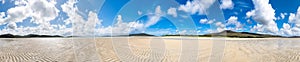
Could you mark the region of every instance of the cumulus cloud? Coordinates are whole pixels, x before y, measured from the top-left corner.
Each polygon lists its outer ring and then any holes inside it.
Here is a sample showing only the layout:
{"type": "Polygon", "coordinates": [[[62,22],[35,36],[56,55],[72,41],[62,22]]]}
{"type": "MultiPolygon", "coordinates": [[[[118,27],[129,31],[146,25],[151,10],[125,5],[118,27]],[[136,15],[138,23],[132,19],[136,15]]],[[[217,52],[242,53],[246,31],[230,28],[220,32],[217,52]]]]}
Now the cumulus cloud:
{"type": "MultiPolygon", "coordinates": [[[[51,33],[55,34],[55,33],[52,33],[60,30],[57,30],[53,29],[53,25],[50,24],[50,21],[55,19],[58,15],[59,11],[55,6],[56,5],[56,1],[40,0],[33,0],[29,1],[25,0],[17,0],[13,3],[17,6],[8,9],[7,12],[1,12],[0,25],[2,24],[6,24],[7,22],[7,29],[3,29],[1,30],[1,34],[10,33],[24,34],[42,34],[51,33]],[[19,26],[19,27],[15,24],[18,22],[23,22],[23,20],[27,19],[30,18],[30,21],[33,23],[38,24],[38,26],[32,27],[27,27],[19,26]],[[53,32],[51,32],[52,30],[53,32]]],[[[56,33],[61,33],[62,32],[58,32],[56,33]]],[[[67,31],[66,29],[65,31],[67,31]]]]}
{"type": "Polygon", "coordinates": [[[179,6],[178,10],[186,12],[192,14],[196,14],[197,13],[201,15],[203,15],[207,12],[205,11],[217,0],[195,0],[191,1],[187,1],[185,5],[180,5],[180,8],[179,6]]]}
{"type": "Polygon", "coordinates": [[[6,26],[10,29],[16,29],[17,27],[16,23],[10,23],[6,26]]]}
{"type": "Polygon", "coordinates": [[[208,20],[206,19],[200,19],[199,23],[200,22],[202,24],[206,23],[208,20]]]}
{"type": "Polygon", "coordinates": [[[111,36],[120,35],[126,35],[132,32],[137,30],[140,31],[138,30],[143,30],[144,28],[143,26],[145,25],[137,21],[127,22],[122,22],[123,20],[121,15],[118,15],[117,18],[117,23],[112,25],[112,26],[107,27],[103,27],[99,28],[96,29],[97,35],[113,35],[111,36]]]}
{"type": "Polygon", "coordinates": [[[100,35],[113,35],[111,36],[120,35],[126,35],[136,30],[142,29],[143,28],[143,24],[138,22],[128,22],[126,23],[116,24],[113,26],[106,27],[104,28],[96,29],[96,32],[100,35]]]}
{"type": "Polygon", "coordinates": [[[258,24],[254,26],[253,26],[250,31],[255,32],[253,31],[263,32],[264,31],[263,26],[264,25],[258,24]]]}
{"type": "Polygon", "coordinates": [[[280,30],[280,34],[288,36],[299,36],[300,34],[300,28],[298,27],[291,27],[290,24],[286,23],[284,23],[282,28],[280,30]]]}
{"type": "Polygon", "coordinates": [[[280,29],[281,32],[280,33],[288,36],[298,35],[299,36],[300,35],[300,7],[298,7],[296,14],[293,13],[290,13],[289,19],[288,17],[289,20],[288,23],[285,23],[283,24],[283,28],[280,29]],[[290,24],[294,24],[294,26],[291,26],[290,24]],[[290,24],[287,24],[290,23],[290,24]]]}
{"type": "Polygon", "coordinates": [[[246,13],[246,18],[249,18],[254,15],[255,11],[253,10],[246,13]]]}
{"type": "Polygon", "coordinates": [[[55,7],[56,3],[55,1],[41,0],[31,0],[33,1],[17,0],[19,1],[15,1],[15,4],[18,6],[8,9],[6,18],[4,18],[2,19],[6,21],[3,23],[10,23],[7,25],[8,29],[5,29],[1,30],[1,34],[9,33],[22,35],[31,34],[39,34],[58,35],[66,35],[64,34],[73,35],[70,33],[74,33],[74,35],[78,35],[82,36],[89,35],[93,35],[96,24],[100,24],[101,22],[98,18],[97,13],[93,12],[89,12],[87,20],[83,19],[78,13],[78,10],[76,5],[74,4],[77,3],[75,0],[69,0],[65,3],[62,6],[61,4],[62,9],[61,11],[65,12],[68,17],[68,18],[63,21],[67,23],[60,25],[54,25],[50,24],[50,21],[55,19],[58,15],[59,10],[55,7]],[[22,22],[22,21],[27,18],[31,18],[31,22],[38,24],[38,26],[30,27],[22,27],[24,26],[17,27],[16,22],[22,22]],[[70,25],[68,24],[72,24],[72,27],[67,28],[66,25],[70,25]]]}
{"type": "Polygon", "coordinates": [[[225,25],[221,22],[216,22],[215,24],[217,27],[217,32],[220,32],[225,30],[226,29],[226,25],[225,25]]]}
{"type": "Polygon", "coordinates": [[[74,6],[76,3],[77,2],[73,0],[69,0],[69,1],[62,5],[61,4],[62,10],[62,11],[66,13],[69,18],[67,18],[67,19],[63,21],[65,22],[69,22],[65,25],[72,24],[72,31],[73,35],[78,36],[92,36],[96,35],[96,25],[100,25],[101,27],[101,24],[102,20],[99,20],[98,15],[97,17],[97,13],[96,13],[92,11],[91,10],[88,14],[88,16],[87,20],[83,19],[85,18],[81,16],[78,12],[80,12],[77,7],[74,7],[74,6]]]}
{"type": "Polygon", "coordinates": [[[285,23],[283,24],[283,28],[280,29],[281,33],[281,34],[288,35],[292,35],[292,33],[291,26],[289,24],[285,23]]]}
{"type": "Polygon", "coordinates": [[[40,0],[36,0],[28,1],[18,0],[20,1],[15,1],[20,3],[16,3],[16,7],[11,8],[7,10],[7,14],[8,14],[6,18],[4,18],[4,23],[7,22],[21,22],[25,19],[29,17],[31,17],[33,22],[39,24],[43,24],[48,22],[56,18],[58,15],[59,10],[55,7],[56,2],[54,1],[40,0]]]}
{"type": "Polygon", "coordinates": [[[215,22],[215,20],[202,19],[200,19],[199,23],[204,24],[211,24],[215,22]]]}
{"type": "Polygon", "coordinates": [[[235,30],[238,30],[244,27],[243,26],[238,20],[238,17],[234,16],[231,16],[227,21],[226,25],[235,25],[235,30]]]}
{"type": "Polygon", "coordinates": [[[289,19],[289,23],[291,23],[300,24],[300,6],[299,6],[296,14],[292,13],[290,13],[289,19]]]}
{"type": "Polygon", "coordinates": [[[270,3],[269,5],[269,0],[252,0],[254,4],[254,7],[255,9],[246,13],[247,17],[253,17],[251,18],[260,24],[262,24],[262,29],[266,30],[265,32],[277,33],[278,31],[277,22],[276,24],[274,20],[276,19],[275,15],[275,11],[272,7],[270,3]]]}
{"type": "MultiPolygon", "coordinates": [[[[155,9],[155,11],[152,17],[151,15],[149,21],[145,24],[143,24],[138,21],[127,22],[123,22],[122,15],[117,15],[116,21],[117,21],[116,23],[111,26],[105,27],[103,27],[101,23],[102,21],[103,20],[99,20],[97,14],[93,12],[89,12],[89,16],[88,20],[84,20],[82,16],[81,16],[76,12],[78,12],[78,8],[77,7],[73,7],[76,2],[72,0],[71,0],[61,6],[63,11],[69,16],[69,18],[63,21],[68,22],[69,22],[73,24],[72,28],[73,30],[73,35],[79,35],[83,36],[100,35],[100,36],[105,35],[113,35],[111,36],[118,35],[125,35],[130,33],[134,31],[142,31],[146,28],[157,23],[162,15],[164,14],[160,6],[157,6],[155,9]],[[95,26],[97,25],[101,26],[98,28],[95,26]]],[[[142,13],[138,11],[138,15],[140,13],[142,13]]]]}
{"type": "MultiPolygon", "coordinates": [[[[24,32],[20,30],[17,27],[16,23],[19,22],[24,22],[22,21],[28,18],[31,18],[31,22],[38,24],[38,27],[31,27],[34,28],[38,28],[38,30],[43,31],[41,30],[49,29],[51,28],[50,21],[55,19],[58,15],[59,10],[55,7],[56,3],[55,1],[39,0],[26,1],[24,0],[18,0],[14,2],[16,6],[9,9],[8,9],[6,13],[7,13],[6,17],[3,17],[3,14],[1,14],[1,20],[0,24],[3,24],[8,23],[7,27],[9,28],[7,29],[12,29],[16,31],[17,32],[24,32]]],[[[15,32],[13,31],[6,31],[9,32],[15,32]]],[[[4,33],[3,31],[0,32],[4,33]]]]}
{"type": "Polygon", "coordinates": [[[233,9],[234,5],[235,4],[231,1],[233,0],[221,0],[221,4],[220,8],[223,9],[233,9]]]}
{"type": "Polygon", "coordinates": [[[172,8],[172,7],[168,9],[167,14],[174,16],[172,17],[177,17],[177,9],[176,8],[172,8]]]}

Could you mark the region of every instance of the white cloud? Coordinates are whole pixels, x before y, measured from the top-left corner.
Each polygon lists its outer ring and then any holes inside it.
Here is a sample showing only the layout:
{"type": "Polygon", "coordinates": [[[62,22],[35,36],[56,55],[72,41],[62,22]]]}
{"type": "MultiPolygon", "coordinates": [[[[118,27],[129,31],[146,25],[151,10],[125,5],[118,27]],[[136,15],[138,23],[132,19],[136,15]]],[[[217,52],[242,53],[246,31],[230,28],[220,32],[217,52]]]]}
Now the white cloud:
{"type": "Polygon", "coordinates": [[[234,16],[232,16],[228,19],[227,24],[234,24],[238,23],[237,19],[238,21],[238,17],[234,16]]]}
{"type": "Polygon", "coordinates": [[[117,18],[118,23],[117,21],[117,23],[111,26],[107,27],[103,27],[96,29],[97,34],[95,35],[110,35],[114,36],[117,35],[125,35],[129,34],[129,33],[134,31],[136,30],[140,31],[138,30],[143,30],[144,28],[144,24],[137,22],[139,21],[127,22],[122,22],[123,20],[121,15],[118,15],[117,18]]]}
{"type": "Polygon", "coordinates": [[[295,19],[296,15],[292,13],[290,13],[289,19],[289,23],[295,23],[293,22],[297,19],[296,18],[295,19]]]}
{"type": "Polygon", "coordinates": [[[4,18],[5,23],[6,22],[21,22],[25,19],[29,17],[32,17],[34,23],[41,24],[47,23],[48,22],[56,18],[58,15],[59,10],[55,7],[56,2],[55,1],[39,0],[26,1],[21,0],[19,1],[15,1],[20,3],[16,3],[17,6],[9,9],[8,8],[7,15],[8,13],[7,18],[4,18]]]}
{"type": "Polygon", "coordinates": [[[288,35],[292,35],[293,31],[292,33],[291,26],[289,24],[285,23],[283,24],[283,28],[279,29],[281,30],[281,34],[288,35]]]}
{"type": "MultiPolygon", "coordinates": [[[[10,29],[17,29],[17,25],[15,24],[18,22],[24,22],[22,21],[28,18],[31,18],[31,22],[38,24],[39,24],[38,27],[33,27],[36,28],[40,27],[42,29],[49,29],[50,27],[50,21],[55,19],[58,15],[59,10],[55,7],[56,3],[55,1],[39,0],[26,1],[24,0],[16,0],[15,3],[16,7],[11,7],[13,8],[8,9],[6,13],[7,13],[6,17],[3,18],[3,14],[1,14],[1,20],[0,24],[9,23],[7,27],[10,29]]],[[[15,30],[17,31],[19,30],[15,30]]],[[[8,32],[10,32],[9,30],[8,32]]],[[[11,32],[13,32],[12,30],[11,32]]]]}
{"type": "Polygon", "coordinates": [[[66,13],[69,18],[67,18],[67,19],[63,21],[65,22],[69,22],[65,24],[67,25],[71,23],[72,25],[73,32],[72,30],[73,35],[78,36],[93,36],[97,34],[96,30],[96,25],[100,25],[101,27],[101,24],[102,20],[99,20],[97,14],[98,13],[96,13],[92,11],[91,10],[88,14],[88,17],[86,21],[78,12],[80,12],[76,6],[74,8],[74,4],[77,3],[73,0],[69,0],[69,1],[62,5],[61,4],[62,10],[62,11],[66,13]]]}
{"type": "Polygon", "coordinates": [[[72,7],[75,6],[76,1],[74,0],[68,0],[67,2],[61,5],[62,9],[62,11],[66,13],[69,18],[63,21],[66,22],[66,25],[73,23],[72,21],[81,20],[82,20],[82,17],[78,14],[77,13],[78,10],[77,7],[72,7]]]}
{"type": "Polygon", "coordinates": [[[300,28],[300,24],[295,24],[295,28],[296,27],[300,28]]]}
{"type": "Polygon", "coordinates": [[[200,19],[199,23],[204,24],[211,24],[215,22],[215,20],[202,19],[200,19]]]}
{"type": "Polygon", "coordinates": [[[123,19],[122,21],[122,17],[123,16],[119,15],[117,17],[117,24],[118,24],[122,23],[123,19]]]}
{"type": "Polygon", "coordinates": [[[280,29],[280,33],[283,35],[290,36],[299,36],[300,34],[300,28],[298,27],[291,27],[290,24],[286,23],[284,23],[283,26],[284,27],[280,29]]]}
{"type": "Polygon", "coordinates": [[[288,14],[286,13],[280,13],[280,16],[277,17],[276,20],[281,20],[286,18],[284,17],[288,14]]]}
{"type": "Polygon", "coordinates": [[[150,18],[145,25],[145,27],[149,27],[155,24],[159,21],[161,16],[155,15],[156,16],[151,16],[150,18]]]}
{"type": "Polygon", "coordinates": [[[234,16],[231,16],[227,21],[226,25],[235,25],[235,30],[238,30],[244,27],[243,26],[238,20],[238,17],[234,16]]]}
{"type": "Polygon", "coordinates": [[[183,30],[181,31],[177,30],[177,33],[181,35],[186,35],[187,34],[187,30],[183,30]]]}
{"type": "Polygon", "coordinates": [[[269,0],[252,0],[254,4],[255,8],[255,9],[251,11],[246,13],[247,17],[253,17],[251,18],[260,24],[262,24],[263,29],[267,31],[266,32],[276,33],[278,32],[278,28],[277,25],[274,20],[276,19],[275,15],[275,11],[272,7],[270,3],[269,5],[269,0]]]}
{"type": "Polygon", "coordinates": [[[7,10],[7,17],[2,20],[4,21],[0,23],[1,24],[9,22],[22,22],[22,20],[23,20],[31,15],[30,12],[32,11],[28,10],[25,9],[28,9],[24,6],[16,6],[18,7],[11,8],[7,10]]]}
{"type": "Polygon", "coordinates": [[[210,20],[206,23],[209,24],[211,24],[215,22],[215,20],[210,20]]]}
{"type": "Polygon", "coordinates": [[[221,0],[221,4],[220,8],[223,9],[233,9],[234,5],[235,4],[231,1],[233,0],[221,0]]]}
{"type": "Polygon", "coordinates": [[[176,8],[172,8],[172,7],[168,9],[167,14],[174,16],[172,17],[177,17],[177,9],[176,8]]]}
{"type": "Polygon", "coordinates": [[[286,18],[285,17],[285,14],[287,13],[280,13],[281,20],[282,19],[286,18]]]}
{"type": "Polygon", "coordinates": [[[9,23],[7,26],[7,28],[12,29],[16,29],[17,27],[16,23],[9,23]]]}
{"type": "Polygon", "coordinates": [[[226,28],[226,26],[221,22],[216,22],[215,24],[217,27],[217,32],[220,32],[225,30],[226,28]]]}
{"type": "MultiPolygon", "coordinates": [[[[101,23],[102,21],[103,20],[99,20],[96,12],[90,11],[88,12],[88,16],[85,20],[79,13],[83,13],[78,10],[78,9],[77,5],[74,5],[78,2],[74,0],[69,0],[65,3],[61,5],[62,9],[61,11],[65,12],[68,18],[64,20],[65,24],[59,25],[52,25],[51,26],[50,21],[56,18],[58,14],[59,10],[55,7],[56,2],[52,1],[40,0],[36,0],[28,2],[23,0],[18,1],[14,2],[19,5],[15,6],[17,7],[11,8],[9,9],[7,13],[7,17],[3,18],[5,16],[4,11],[0,13],[1,18],[0,20],[0,24],[3,23],[10,23],[8,24],[7,24],[7,28],[0,30],[0,34],[4,34],[9,33],[21,35],[32,34],[36,34],[57,35],[64,35],[85,36],[89,36],[105,34],[109,35],[112,34],[123,34],[127,33],[127,34],[135,30],[142,30],[144,25],[144,24],[135,21],[133,22],[122,22],[122,15],[118,16],[117,20],[121,22],[112,26],[107,27],[103,27],[101,23]],[[33,18],[30,20],[35,23],[39,24],[39,26],[31,27],[27,27],[19,26],[19,27],[14,23],[19,22],[20,22],[29,17],[33,18]],[[66,26],[70,24],[72,24],[72,26],[67,28],[66,26]],[[100,26],[101,27],[96,27],[96,26],[100,26]],[[1,21],[6,20],[3,22],[1,21]],[[25,6],[23,5],[26,4],[25,6]]],[[[158,8],[155,13],[160,16],[164,13],[158,8]]]]}
{"type": "Polygon", "coordinates": [[[140,11],[136,12],[139,14],[137,15],[141,15],[144,14],[140,11]]]}
{"type": "MultiPolygon", "coordinates": [[[[155,9],[154,15],[150,17],[149,21],[145,24],[143,24],[138,21],[127,22],[123,22],[122,15],[118,15],[116,19],[117,23],[107,27],[103,27],[101,23],[102,21],[97,18],[97,14],[93,12],[89,12],[89,16],[88,20],[84,20],[82,16],[81,16],[77,13],[78,11],[77,7],[73,7],[76,2],[71,0],[61,6],[63,11],[66,12],[69,17],[69,18],[65,20],[65,22],[69,22],[73,24],[72,29],[73,27],[73,34],[76,35],[86,36],[97,35],[97,36],[100,35],[100,36],[105,35],[113,35],[111,36],[120,35],[125,35],[131,33],[129,32],[138,31],[142,31],[146,28],[157,23],[162,15],[164,14],[159,5],[155,9]],[[98,28],[96,28],[96,24],[97,25],[101,26],[98,28]]],[[[139,11],[138,12],[139,14],[139,11]]]]}
{"type": "Polygon", "coordinates": [[[145,31],[149,34],[156,35],[161,35],[172,34],[176,34],[174,30],[172,29],[166,28],[168,29],[157,28],[153,28],[155,29],[147,29],[147,31],[145,31]]]}
{"type": "MultiPolygon", "coordinates": [[[[5,12],[0,12],[0,21],[2,21],[1,19],[5,16],[5,12]]],[[[2,22],[0,22],[0,23],[1,23],[2,22]]]]}
{"type": "Polygon", "coordinates": [[[3,5],[5,2],[5,0],[0,0],[2,3],[3,5]]]}
{"type": "Polygon", "coordinates": [[[215,25],[219,27],[225,27],[225,25],[221,22],[217,22],[215,25]]]}
{"type": "Polygon", "coordinates": [[[162,15],[163,13],[161,9],[161,6],[156,6],[155,11],[155,15],[162,15]]]}
{"type": "Polygon", "coordinates": [[[184,29],[182,30],[178,30],[174,31],[177,33],[175,34],[186,35],[194,35],[198,34],[197,31],[197,30],[184,29]]]}
{"type": "Polygon", "coordinates": [[[252,24],[251,20],[248,19],[247,22],[248,24],[252,24]]]}
{"type": "Polygon", "coordinates": [[[300,28],[298,27],[293,27],[292,30],[292,32],[295,32],[292,34],[296,35],[300,35],[300,28]]]}
{"type": "Polygon", "coordinates": [[[163,14],[163,13],[160,6],[157,6],[155,9],[155,11],[154,16],[150,16],[150,18],[145,25],[145,27],[148,27],[153,25],[157,23],[160,19],[163,14]]]}
{"type": "MultiPolygon", "coordinates": [[[[62,34],[67,32],[61,32],[60,30],[54,29],[54,25],[52,25],[51,26],[50,21],[55,19],[58,15],[59,11],[55,6],[56,5],[56,1],[40,0],[33,0],[29,1],[25,0],[17,0],[15,1],[14,1],[16,6],[8,9],[6,13],[6,16],[3,11],[2,13],[1,11],[0,25],[3,24],[8,23],[6,29],[2,29],[0,32],[1,32],[1,34],[9,33],[16,34],[24,35],[29,34],[52,34],[54,35],[58,33],[62,34]],[[28,18],[31,18],[30,22],[38,24],[38,26],[30,27],[17,26],[16,23],[19,22],[24,22],[22,21],[28,18]],[[5,15],[6,17],[4,17],[5,15]]],[[[63,31],[67,31],[69,30],[65,30],[63,31]]],[[[58,26],[61,27],[63,26],[58,26]]]]}
{"type": "MultiPolygon", "coordinates": [[[[62,28],[64,27],[60,25],[57,27],[61,27],[58,29],[52,29],[54,28],[50,29],[43,29],[43,27],[23,27],[21,26],[17,28],[13,29],[4,29],[0,31],[0,34],[6,34],[8,33],[20,35],[34,34],[49,35],[65,35],[65,33],[70,33],[72,32],[72,29],[70,28],[62,28]]],[[[71,34],[67,34],[69,35],[71,34]]]]}
{"type": "Polygon", "coordinates": [[[180,5],[180,8],[179,6],[178,10],[186,12],[192,14],[196,14],[197,13],[201,15],[203,15],[207,12],[205,11],[217,0],[195,0],[191,1],[187,1],[185,5],[180,5]]]}
{"type": "Polygon", "coordinates": [[[250,31],[255,32],[255,31],[262,32],[264,31],[263,26],[264,25],[258,24],[254,26],[253,26],[250,31]]]}
{"type": "Polygon", "coordinates": [[[285,23],[283,25],[283,29],[290,29],[291,26],[289,24],[285,23]]]}
{"type": "Polygon", "coordinates": [[[200,22],[202,24],[206,23],[208,20],[206,19],[200,19],[199,23],[200,22]]]}
{"type": "Polygon", "coordinates": [[[252,10],[252,11],[247,12],[246,14],[246,18],[251,18],[249,17],[254,16],[255,11],[252,10]]]}
{"type": "MultiPolygon", "coordinates": [[[[288,19],[289,19],[288,23],[293,24],[295,25],[293,27],[286,23],[283,24],[283,28],[279,29],[281,30],[281,34],[284,34],[290,36],[296,35],[299,36],[300,34],[300,6],[299,6],[297,11],[296,14],[292,13],[290,13],[290,15],[288,19]]],[[[286,15],[285,13],[284,15],[286,15]]]]}
{"type": "Polygon", "coordinates": [[[291,23],[300,24],[300,6],[299,6],[296,14],[290,13],[289,19],[289,23],[291,23]]]}

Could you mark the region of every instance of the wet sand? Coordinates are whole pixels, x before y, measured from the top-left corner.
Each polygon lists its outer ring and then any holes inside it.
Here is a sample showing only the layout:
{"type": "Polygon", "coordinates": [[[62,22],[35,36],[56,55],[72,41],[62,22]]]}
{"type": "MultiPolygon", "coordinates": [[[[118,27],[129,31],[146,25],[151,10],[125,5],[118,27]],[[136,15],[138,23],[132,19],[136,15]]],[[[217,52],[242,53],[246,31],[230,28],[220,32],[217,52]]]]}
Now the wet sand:
{"type": "Polygon", "coordinates": [[[225,62],[300,62],[300,38],[236,38],[206,38],[184,37],[185,38],[177,37],[114,37],[112,38],[106,37],[102,38],[0,38],[0,62],[37,62],[35,61],[43,62],[47,61],[70,62],[129,62],[156,62],[160,61],[165,62],[208,62],[212,61],[217,60],[225,62]]]}

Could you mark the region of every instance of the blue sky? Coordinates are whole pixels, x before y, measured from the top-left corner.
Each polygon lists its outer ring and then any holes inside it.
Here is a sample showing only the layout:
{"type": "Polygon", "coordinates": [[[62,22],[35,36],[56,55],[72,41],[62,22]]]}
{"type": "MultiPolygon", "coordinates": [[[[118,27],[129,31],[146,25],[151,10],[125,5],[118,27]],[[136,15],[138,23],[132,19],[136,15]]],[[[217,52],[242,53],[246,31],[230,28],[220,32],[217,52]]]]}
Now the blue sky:
{"type": "Polygon", "coordinates": [[[9,33],[22,35],[31,34],[46,34],[67,35],[90,36],[120,35],[132,33],[147,33],[156,35],[173,34],[203,34],[215,32],[219,32],[225,30],[231,30],[241,32],[251,32],[267,34],[271,34],[289,36],[300,35],[300,0],[189,0],[119,0],[64,0],[51,1],[47,0],[35,0],[31,1],[23,0],[17,1],[1,0],[0,7],[0,26],[1,34],[9,33]]]}

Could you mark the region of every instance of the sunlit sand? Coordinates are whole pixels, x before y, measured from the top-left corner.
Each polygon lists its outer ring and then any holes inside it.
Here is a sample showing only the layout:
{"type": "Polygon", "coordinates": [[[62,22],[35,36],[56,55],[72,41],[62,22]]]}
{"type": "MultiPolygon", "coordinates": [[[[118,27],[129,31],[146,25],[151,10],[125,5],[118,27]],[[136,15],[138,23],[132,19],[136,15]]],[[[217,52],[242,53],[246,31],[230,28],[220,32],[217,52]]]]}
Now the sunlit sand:
{"type": "Polygon", "coordinates": [[[225,41],[225,46],[223,50],[224,52],[221,61],[226,62],[300,62],[300,39],[296,38],[255,38],[257,39],[250,38],[208,38],[186,37],[183,38],[179,37],[111,37],[106,37],[104,38],[4,38],[0,39],[0,62],[29,62],[42,61],[75,62],[117,62],[121,61],[126,62],[161,62],[159,61],[168,62],[179,62],[177,61],[186,62],[210,62],[215,53],[212,53],[213,49],[214,41],[225,41]],[[193,43],[183,43],[189,41],[193,43]],[[216,40],[215,39],[220,39],[216,40]]]}

